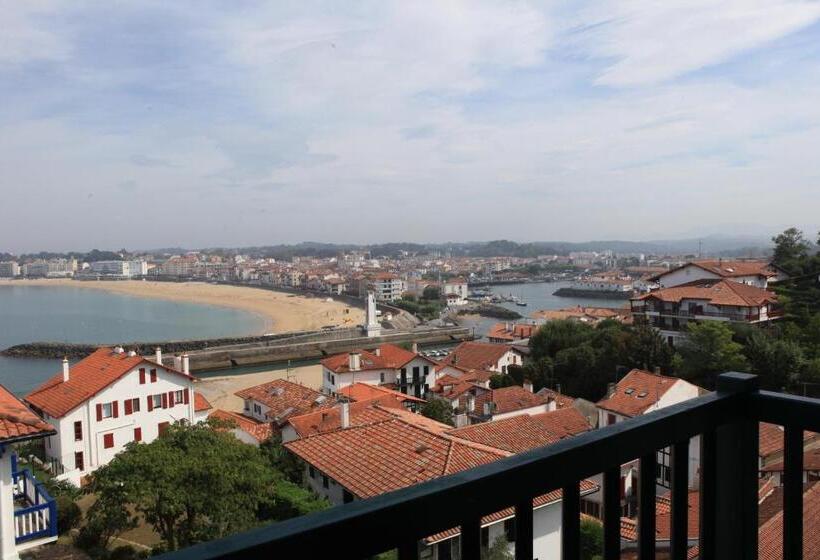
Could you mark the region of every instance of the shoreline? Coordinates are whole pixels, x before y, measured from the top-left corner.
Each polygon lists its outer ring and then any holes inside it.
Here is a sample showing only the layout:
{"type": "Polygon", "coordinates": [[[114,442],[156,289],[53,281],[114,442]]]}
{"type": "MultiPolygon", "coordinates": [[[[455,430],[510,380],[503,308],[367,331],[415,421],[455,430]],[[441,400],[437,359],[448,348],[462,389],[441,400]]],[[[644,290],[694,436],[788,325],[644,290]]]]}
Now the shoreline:
{"type": "Polygon", "coordinates": [[[258,334],[264,334],[308,330],[317,330],[325,326],[349,326],[360,324],[364,318],[364,310],[337,301],[248,286],[239,286],[201,282],[165,282],[133,280],[113,281],[80,281],[60,278],[56,279],[0,279],[0,286],[31,286],[68,287],[98,290],[121,295],[234,309],[252,314],[262,319],[264,326],[258,334]]]}

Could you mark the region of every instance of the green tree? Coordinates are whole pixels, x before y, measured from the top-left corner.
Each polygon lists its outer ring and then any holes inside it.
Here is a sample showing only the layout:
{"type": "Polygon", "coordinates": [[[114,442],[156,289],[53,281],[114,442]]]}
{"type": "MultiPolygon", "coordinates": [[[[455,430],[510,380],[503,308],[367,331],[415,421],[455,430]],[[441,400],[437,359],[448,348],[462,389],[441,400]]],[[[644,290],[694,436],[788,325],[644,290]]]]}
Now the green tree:
{"type": "Polygon", "coordinates": [[[441,291],[439,287],[434,285],[430,285],[425,287],[422,293],[422,298],[429,301],[438,301],[441,297],[441,291]]]}
{"type": "Polygon", "coordinates": [[[577,346],[591,339],[594,332],[594,328],[586,324],[569,320],[556,320],[545,323],[530,339],[531,358],[537,360],[544,357],[555,358],[559,351],[577,346]]]}
{"type": "Polygon", "coordinates": [[[451,406],[446,400],[434,397],[428,400],[422,407],[420,411],[424,416],[449,425],[454,425],[453,416],[453,410],[451,406]]]}
{"type": "Polygon", "coordinates": [[[581,560],[593,560],[603,554],[603,525],[595,519],[583,518],[580,523],[580,544],[581,560]]]}
{"type": "Polygon", "coordinates": [[[784,388],[792,388],[799,379],[806,362],[803,350],[796,341],[784,339],[774,339],[761,332],[757,332],[751,336],[745,348],[745,353],[750,365],[750,371],[760,377],[761,388],[778,391],[784,388]]]}
{"type": "Polygon", "coordinates": [[[796,228],[792,227],[772,238],[774,244],[773,261],[791,273],[800,272],[798,261],[806,258],[809,247],[809,242],[805,239],[802,231],[796,228]]]}
{"type": "MultiPolygon", "coordinates": [[[[117,504],[130,523],[138,513],[160,534],[164,550],[174,550],[202,541],[218,538],[252,527],[262,521],[283,519],[325,507],[325,502],[286,480],[283,474],[273,469],[269,461],[259,449],[242,443],[229,433],[206,423],[189,426],[174,425],[162,436],[148,444],[131,443],[109,463],[96,471],[92,476],[89,491],[97,495],[102,509],[117,504]]],[[[108,519],[109,513],[100,513],[100,519],[108,519]]]]}
{"type": "Polygon", "coordinates": [[[502,534],[497,537],[489,548],[482,548],[480,556],[481,560],[513,560],[513,556],[510,552],[510,548],[505,536],[502,534]]]}
{"type": "Polygon", "coordinates": [[[285,449],[283,445],[280,433],[274,433],[271,438],[262,443],[259,448],[262,453],[273,469],[282,473],[287,480],[297,485],[303,483],[304,469],[304,465],[297,457],[285,449]]]}
{"type": "Polygon", "coordinates": [[[585,343],[578,346],[567,348],[559,351],[555,358],[554,374],[556,382],[560,383],[562,392],[574,396],[594,401],[599,399],[604,394],[606,389],[607,377],[597,370],[597,356],[595,351],[589,343],[585,343]]]}
{"type": "Polygon", "coordinates": [[[662,372],[669,372],[672,367],[674,351],[657,330],[648,325],[637,325],[632,330],[626,344],[624,365],[628,367],[646,369],[653,372],[655,368],[660,367],[662,372]]]}
{"type": "Polygon", "coordinates": [[[692,381],[710,389],[714,388],[716,376],[727,371],[748,369],[748,363],[743,354],[743,347],[732,339],[732,330],[722,322],[712,321],[705,321],[701,323],[689,323],[687,330],[687,336],[679,346],[678,353],[675,357],[675,370],[680,377],[692,381]]]}
{"type": "Polygon", "coordinates": [[[495,374],[490,377],[490,389],[498,389],[511,386],[516,385],[515,380],[509,375],[499,374],[495,374]]]}

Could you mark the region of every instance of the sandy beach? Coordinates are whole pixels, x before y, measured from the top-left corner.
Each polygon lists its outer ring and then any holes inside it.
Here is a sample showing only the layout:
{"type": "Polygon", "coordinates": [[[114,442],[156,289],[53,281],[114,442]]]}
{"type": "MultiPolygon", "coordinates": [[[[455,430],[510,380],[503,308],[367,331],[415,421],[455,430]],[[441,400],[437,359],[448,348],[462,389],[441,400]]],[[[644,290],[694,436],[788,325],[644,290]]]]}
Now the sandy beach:
{"type": "MultiPolygon", "coordinates": [[[[288,377],[287,366],[275,365],[269,370],[244,374],[218,376],[203,378],[197,383],[196,390],[202,393],[214,408],[220,408],[224,410],[241,411],[243,407],[243,400],[233,394],[237,391],[277,379],[283,379],[288,377]]],[[[312,364],[292,368],[290,372],[290,381],[301,384],[317,390],[321,388],[322,368],[321,364],[312,364]]]]}
{"type": "Polygon", "coordinates": [[[319,329],[328,325],[341,326],[361,324],[364,319],[364,310],[320,297],[310,297],[249,287],[242,287],[195,282],[176,283],[143,281],[77,281],[69,279],[13,280],[13,285],[65,286],[87,289],[95,289],[132,296],[211,305],[239,309],[262,316],[266,323],[264,333],[319,329]]]}

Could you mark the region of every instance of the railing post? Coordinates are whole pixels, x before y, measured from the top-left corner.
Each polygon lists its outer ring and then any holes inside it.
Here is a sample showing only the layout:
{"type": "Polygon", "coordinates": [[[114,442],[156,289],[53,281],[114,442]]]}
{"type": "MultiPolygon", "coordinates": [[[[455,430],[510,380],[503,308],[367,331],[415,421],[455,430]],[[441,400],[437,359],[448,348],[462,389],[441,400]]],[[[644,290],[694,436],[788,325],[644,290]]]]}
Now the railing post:
{"type": "MultiPolygon", "coordinates": [[[[736,420],[715,428],[715,520],[720,526],[714,528],[715,556],[723,560],[756,560],[758,556],[758,423],[749,412],[747,403],[741,403],[740,413],[736,420]]],[[[754,375],[733,372],[719,375],[716,390],[720,393],[753,393],[758,391],[758,379],[754,375]]]]}

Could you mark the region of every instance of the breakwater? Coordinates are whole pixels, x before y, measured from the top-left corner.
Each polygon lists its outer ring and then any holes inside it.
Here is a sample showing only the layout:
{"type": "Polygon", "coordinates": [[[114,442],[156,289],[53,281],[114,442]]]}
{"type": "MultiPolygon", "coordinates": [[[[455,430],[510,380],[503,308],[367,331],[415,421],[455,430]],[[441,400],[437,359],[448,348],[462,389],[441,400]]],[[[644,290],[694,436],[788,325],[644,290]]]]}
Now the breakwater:
{"type": "Polygon", "coordinates": [[[553,292],[553,295],[561,297],[572,297],[581,298],[602,299],[627,300],[633,297],[633,292],[600,291],[592,290],[587,290],[564,287],[553,292]]]}

